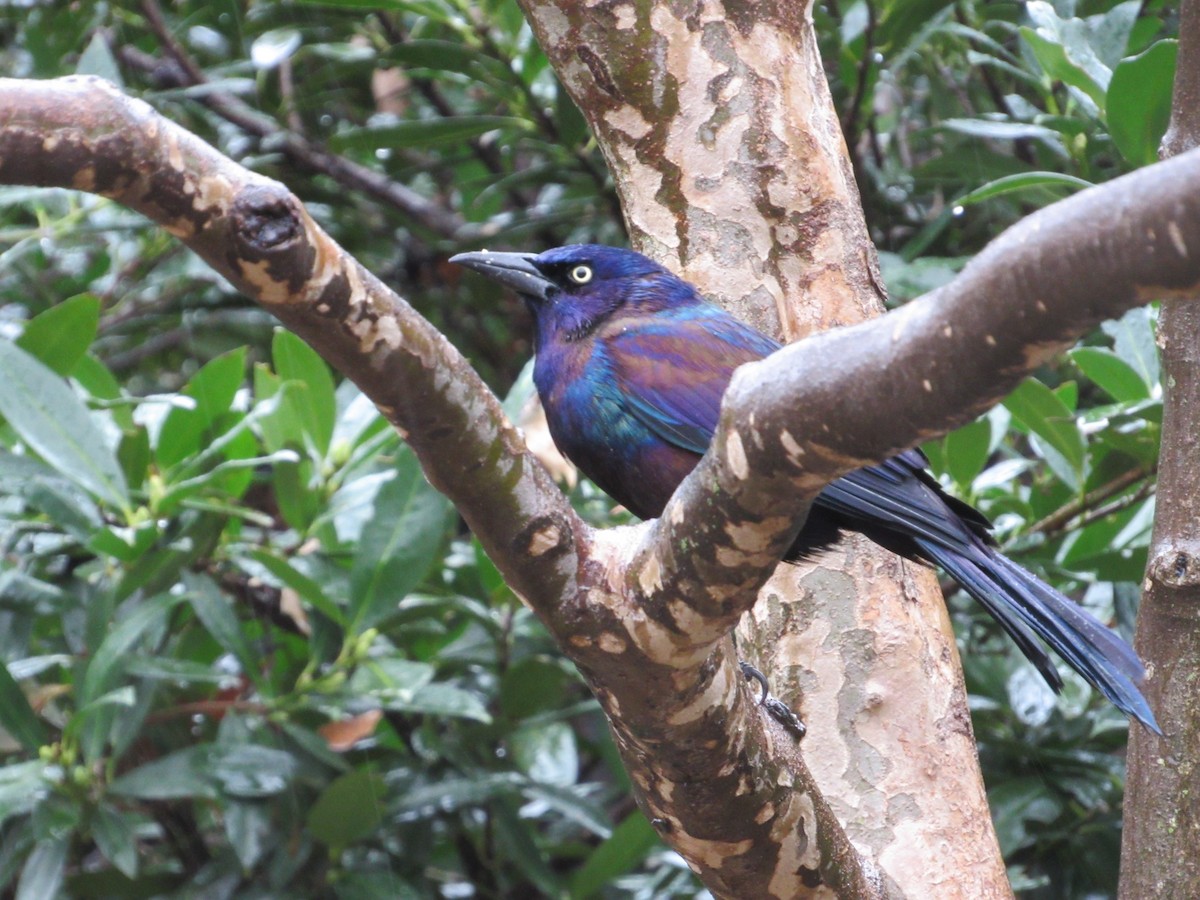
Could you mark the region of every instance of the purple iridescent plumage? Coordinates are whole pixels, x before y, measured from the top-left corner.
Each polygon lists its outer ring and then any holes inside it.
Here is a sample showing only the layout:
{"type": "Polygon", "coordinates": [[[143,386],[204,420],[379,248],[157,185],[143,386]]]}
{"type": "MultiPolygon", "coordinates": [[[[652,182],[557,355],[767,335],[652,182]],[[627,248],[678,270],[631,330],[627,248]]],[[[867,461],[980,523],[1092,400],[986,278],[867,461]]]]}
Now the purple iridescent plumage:
{"type": "MultiPolygon", "coordinates": [[[[717,424],[722,396],[736,367],[771,354],[780,344],[706,302],[691,286],[648,259],[630,251],[596,245],[570,245],[539,254],[467,253],[454,259],[520,292],[536,318],[535,380],[555,442],[564,454],[611,496],[644,519],[658,516],[673,492],[704,454],[717,424]]],[[[832,541],[840,529],[860,532],[902,556],[932,562],[943,568],[995,618],[1056,691],[1063,683],[1040,641],[1046,643],[1120,709],[1157,731],[1153,714],[1138,686],[1144,674],[1139,658],[1125,642],[1073,602],[1000,554],[991,544],[989,522],[972,507],[946,495],[927,471],[920,451],[911,450],[833,481],[818,497],[787,559],[797,559],[832,541]]]]}

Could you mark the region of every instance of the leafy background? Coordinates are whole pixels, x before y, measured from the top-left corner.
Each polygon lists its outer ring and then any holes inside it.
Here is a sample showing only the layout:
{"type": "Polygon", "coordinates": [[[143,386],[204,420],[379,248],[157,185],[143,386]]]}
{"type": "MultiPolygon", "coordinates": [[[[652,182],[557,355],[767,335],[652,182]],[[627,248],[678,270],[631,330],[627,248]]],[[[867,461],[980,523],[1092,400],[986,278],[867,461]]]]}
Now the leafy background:
{"type": "MultiPolygon", "coordinates": [[[[695,897],[705,893],[634,807],[596,704],[372,407],[311,352],[160,231],[109,201],[66,191],[0,190],[0,660],[0,885],[14,897],[695,897]]],[[[111,78],[249,167],[287,182],[342,244],[406,295],[462,348],[518,416],[528,416],[528,323],[517,301],[444,263],[459,248],[624,241],[614,192],[595,144],[510,0],[245,4],[186,0],[164,8],[80,0],[0,9],[0,66],[6,75],[42,78],[79,71],[111,78]]],[[[894,303],[943,283],[1004,226],[1054,200],[1152,161],[1169,112],[1176,20],[1162,2],[825,2],[814,10],[824,58],[894,303]]],[[[1129,633],[1152,524],[1161,399],[1152,310],[1138,310],[1096,332],[981,419],[925,448],[944,482],[992,516],[1007,551],[1129,633]]],[[[1057,699],[973,605],[952,597],[993,815],[1015,887],[1031,899],[1115,895],[1127,723],[1073,676],[1057,699]]],[[[596,522],[612,518],[607,499],[559,467],[582,511],[596,522]]]]}

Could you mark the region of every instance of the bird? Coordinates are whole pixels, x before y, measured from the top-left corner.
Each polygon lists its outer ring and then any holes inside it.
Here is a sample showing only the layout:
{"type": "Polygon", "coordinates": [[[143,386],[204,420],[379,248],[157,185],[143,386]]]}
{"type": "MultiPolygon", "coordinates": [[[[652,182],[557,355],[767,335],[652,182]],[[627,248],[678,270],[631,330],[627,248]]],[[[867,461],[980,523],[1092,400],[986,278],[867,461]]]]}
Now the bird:
{"type": "MultiPolygon", "coordinates": [[[[607,245],[572,244],[536,253],[483,251],[457,254],[449,260],[516,291],[530,309],[534,325],[534,381],[555,443],[563,454],[606,493],[643,520],[659,517],[673,492],[704,455],[716,429],[723,395],[736,368],[774,353],[781,344],[706,300],[695,287],[640,253],[607,245]]],[[[858,532],[901,557],[941,567],[996,620],[1056,693],[1064,686],[1046,645],[1119,709],[1161,735],[1153,713],[1141,690],[1145,667],[1131,646],[1084,609],[998,551],[988,519],[969,504],[946,493],[927,468],[928,461],[919,449],[908,449],[876,465],[863,467],[829,483],[815,498],[806,521],[784,559],[797,562],[830,545],[843,531],[858,532]]]]}

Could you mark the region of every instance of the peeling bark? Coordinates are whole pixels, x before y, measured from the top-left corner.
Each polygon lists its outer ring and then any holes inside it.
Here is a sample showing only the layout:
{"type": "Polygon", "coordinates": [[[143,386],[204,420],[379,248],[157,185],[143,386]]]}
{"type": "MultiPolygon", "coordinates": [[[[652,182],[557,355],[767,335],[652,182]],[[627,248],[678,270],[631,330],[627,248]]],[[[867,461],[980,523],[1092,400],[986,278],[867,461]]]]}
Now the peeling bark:
{"type": "Polygon", "coordinates": [[[430,481],[454,501],[501,567],[510,584],[534,605],[549,606],[574,587],[577,542],[589,532],[500,410],[499,402],[456,349],[411,307],[341,250],[312,220],[297,199],[281,185],[242,168],[202,141],[100,79],[72,77],[46,82],[0,79],[0,183],[76,188],[106,196],[144,214],[184,242],[217,271],[297,333],[364,390],[418,453],[430,481]],[[545,545],[550,523],[560,537],[554,548],[545,545]],[[540,554],[531,554],[527,543],[540,531],[540,554]]]}
{"type": "MultiPolygon", "coordinates": [[[[1146,696],[1156,710],[1164,733],[1161,737],[1134,729],[1130,737],[1119,896],[1128,900],[1200,896],[1200,796],[1197,792],[1200,764],[1195,750],[1200,744],[1200,548],[1200,341],[1200,298],[1193,294],[1192,301],[1164,300],[1158,325],[1164,395],[1163,424],[1154,527],[1134,644],[1147,664],[1146,696]]],[[[1179,54],[1174,85],[1171,121],[1160,151],[1166,157],[1200,148],[1200,4],[1187,0],[1181,7],[1179,54]]]]}
{"type": "MultiPolygon", "coordinates": [[[[836,771],[853,784],[852,802],[825,800],[790,734],[763,714],[735,669],[728,630],[750,606],[796,524],[794,514],[829,479],[957,422],[1001,391],[992,378],[998,366],[1012,380],[1052,352],[1045,335],[1060,341],[1168,286],[1184,289],[1200,278],[1200,193],[1200,152],[1193,152],[1059,205],[1011,231],[949,287],[909,311],[795,345],[741,372],[727,398],[715,446],[656,523],[593,534],[575,515],[468,365],[428,323],[340,250],[281,185],[244,171],[205,144],[99,80],[74,78],[42,83],[0,80],[0,182],[71,187],[102,193],[152,217],[308,341],[370,396],[412,445],[431,481],[457,504],[513,588],[525,597],[588,680],[608,715],[643,808],[719,897],[886,896],[1002,896],[984,859],[977,869],[949,843],[927,856],[922,805],[948,789],[940,771],[929,763],[922,784],[902,791],[884,753],[903,733],[910,686],[893,693],[858,675],[885,655],[867,628],[843,678],[843,706],[816,715],[829,730],[842,727],[849,708],[871,707],[878,715],[854,720],[836,771]],[[856,847],[836,819],[843,812],[882,823],[883,839],[856,847]],[[897,379],[880,358],[925,378],[897,379]],[[957,366],[958,380],[940,377],[943,358],[957,366]],[[952,873],[944,857],[968,862],[952,873]]],[[[970,796],[957,796],[961,841],[987,845],[991,830],[970,796]]],[[[940,717],[945,741],[962,737],[966,711],[949,703],[940,717]]],[[[875,564],[850,554],[849,570],[875,564]]],[[[766,616],[784,608],[767,597],[766,616]]]]}
{"type": "MultiPolygon", "coordinates": [[[[526,0],[521,4],[558,74],[586,116],[616,177],[633,244],[697,285],[705,294],[762,330],[792,340],[839,325],[853,324],[881,314],[883,290],[850,162],[805,3],[595,4],[526,0]]],[[[852,536],[834,553],[802,566],[780,566],[751,616],[740,620],[739,653],[770,676],[774,692],[812,723],[804,754],[855,844],[870,850],[906,894],[933,897],[927,885],[941,883],[951,897],[961,890],[980,896],[1008,896],[1006,872],[992,833],[952,630],[933,572],[906,564],[864,538],[852,536]],[[906,808],[886,803],[894,795],[916,798],[906,808]],[[865,754],[880,762],[862,769],[855,761],[865,754]],[[930,771],[938,772],[938,791],[930,790],[930,771]]],[[[800,523],[797,505],[770,539],[748,535],[739,546],[717,548],[720,563],[777,555],[800,523]]],[[[704,571],[702,553],[683,553],[695,568],[693,602],[704,602],[703,584],[726,596],[743,596],[746,589],[704,571]]],[[[730,462],[743,472],[746,434],[730,433],[730,462]]],[[[660,548],[640,564],[653,569],[669,551],[660,548]]],[[[782,441],[788,454],[804,452],[786,431],[782,441]]],[[[723,614],[722,623],[739,621],[740,609],[723,614]]],[[[774,489],[754,474],[765,493],[774,489]]]]}

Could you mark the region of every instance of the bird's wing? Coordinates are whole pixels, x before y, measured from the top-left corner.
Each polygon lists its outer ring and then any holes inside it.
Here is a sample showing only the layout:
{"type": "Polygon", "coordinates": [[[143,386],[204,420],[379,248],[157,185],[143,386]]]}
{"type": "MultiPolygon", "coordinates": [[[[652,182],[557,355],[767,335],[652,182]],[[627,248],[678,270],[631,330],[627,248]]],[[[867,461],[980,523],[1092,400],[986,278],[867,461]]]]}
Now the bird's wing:
{"type": "MultiPolygon", "coordinates": [[[[741,364],[768,356],[781,345],[715,307],[697,306],[665,315],[615,321],[602,340],[620,391],[632,414],[663,441],[702,455],[707,449],[718,420],[721,400],[734,370],[741,364]]],[[[907,450],[879,464],[856,470],[828,485],[815,504],[881,538],[884,533],[930,541],[958,551],[974,543],[973,537],[988,540],[989,522],[973,508],[946,495],[926,470],[927,460],[919,450],[907,450]]]]}
{"type": "Polygon", "coordinates": [[[778,343],[717,308],[705,306],[652,317],[613,321],[603,340],[617,384],[630,412],[659,438],[675,446],[700,454],[706,452],[718,420],[721,400],[734,370],[744,363],[761,359],[780,347],[778,343]]]}
{"type": "Polygon", "coordinates": [[[855,470],[829,484],[816,499],[816,504],[856,523],[870,533],[881,528],[896,535],[932,542],[950,549],[962,550],[973,545],[976,539],[989,540],[990,522],[974,508],[945,494],[926,469],[927,459],[918,449],[903,452],[879,464],[855,470]]]}

